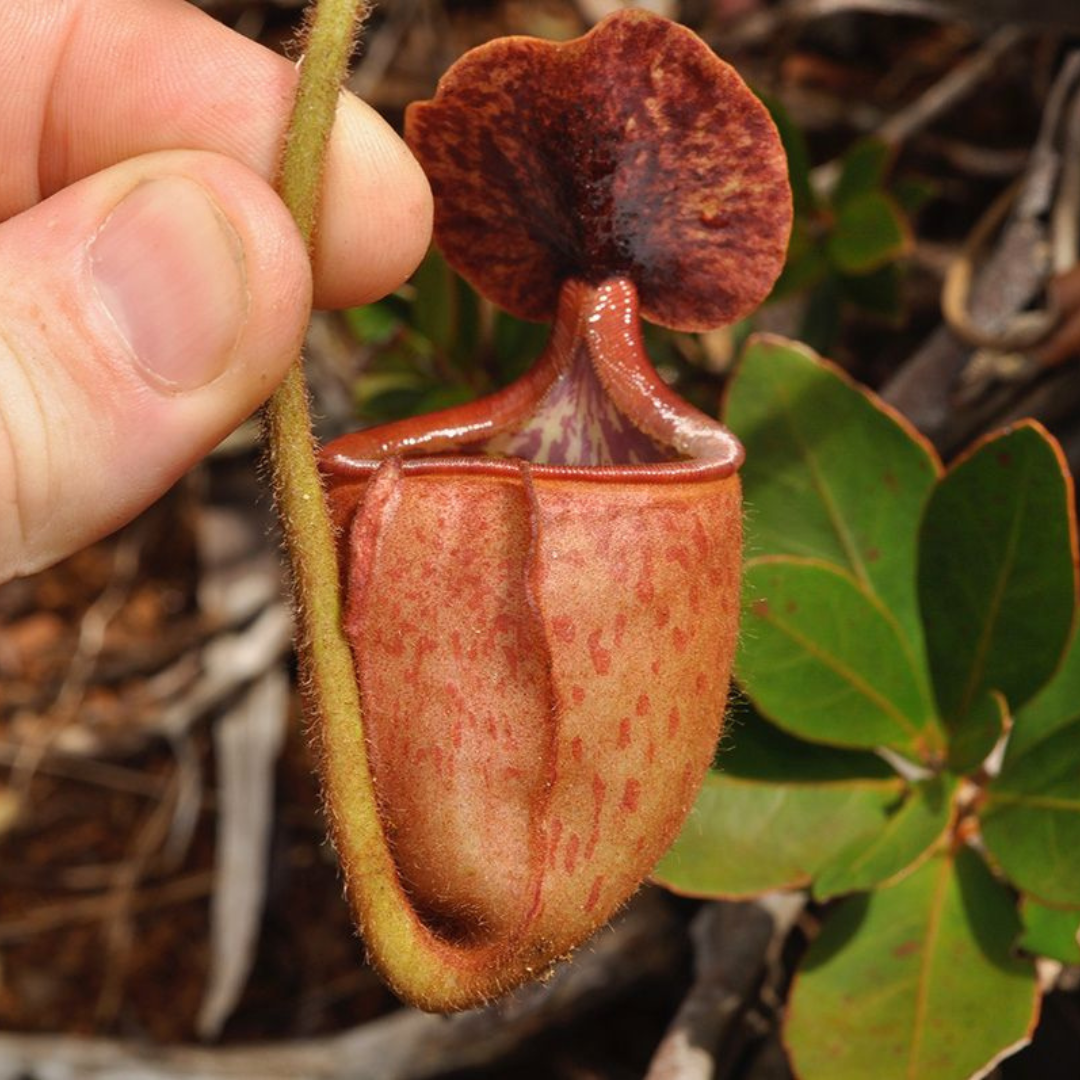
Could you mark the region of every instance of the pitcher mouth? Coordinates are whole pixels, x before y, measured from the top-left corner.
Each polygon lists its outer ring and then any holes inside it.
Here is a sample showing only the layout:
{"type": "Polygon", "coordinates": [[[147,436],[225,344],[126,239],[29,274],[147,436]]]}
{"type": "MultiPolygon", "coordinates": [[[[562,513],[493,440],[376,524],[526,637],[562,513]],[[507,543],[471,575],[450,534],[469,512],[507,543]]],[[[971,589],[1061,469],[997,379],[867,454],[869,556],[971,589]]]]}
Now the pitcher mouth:
{"type": "Polygon", "coordinates": [[[612,277],[596,285],[574,279],[563,284],[551,337],[539,361],[527,374],[503,390],[463,406],[356,432],[335,441],[323,450],[319,461],[325,473],[337,483],[366,478],[384,461],[397,458],[403,471],[412,474],[477,472],[491,474],[519,474],[524,464],[535,477],[621,482],[670,482],[717,479],[736,473],[744,454],[739,441],[718,421],[683,401],[659,376],[645,354],[638,315],[639,303],[636,288],[628,278],[612,277]]]}

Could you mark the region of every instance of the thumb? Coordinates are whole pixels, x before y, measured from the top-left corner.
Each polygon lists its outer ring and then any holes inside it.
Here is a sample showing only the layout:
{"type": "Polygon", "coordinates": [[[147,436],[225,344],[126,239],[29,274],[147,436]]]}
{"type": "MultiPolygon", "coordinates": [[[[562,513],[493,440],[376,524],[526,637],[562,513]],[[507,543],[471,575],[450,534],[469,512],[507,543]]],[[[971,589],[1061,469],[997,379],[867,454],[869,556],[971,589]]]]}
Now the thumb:
{"type": "Polygon", "coordinates": [[[44,567],[118,527],[148,505],[271,393],[299,348],[310,309],[310,269],[301,238],[283,205],[262,179],[230,158],[202,152],[172,151],[135,158],[83,180],[0,226],[0,581],[44,567]]]}

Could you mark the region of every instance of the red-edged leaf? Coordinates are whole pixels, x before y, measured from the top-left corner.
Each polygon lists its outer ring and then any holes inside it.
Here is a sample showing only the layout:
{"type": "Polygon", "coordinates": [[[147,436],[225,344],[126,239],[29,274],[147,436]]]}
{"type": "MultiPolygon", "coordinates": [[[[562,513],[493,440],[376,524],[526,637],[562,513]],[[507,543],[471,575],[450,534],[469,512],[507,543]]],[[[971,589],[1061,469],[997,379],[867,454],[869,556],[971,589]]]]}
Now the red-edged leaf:
{"type": "Polygon", "coordinates": [[[962,1080],[985,1075],[989,1065],[1026,1043],[1037,1019],[1039,995],[1032,964],[1011,954],[1020,925],[1012,898],[970,848],[934,856],[896,885],[848,900],[832,913],[804,959],[790,999],[785,1037],[799,1080],[962,1080]]]}
{"type": "Polygon", "coordinates": [[[776,889],[808,885],[822,866],[834,861],[840,852],[857,842],[867,845],[888,826],[890,811],[903,800],[905,783],[876,755],[824,747],[792,738],[751,712],[741,721],[737,712],[729,726],[715,771],[709,774],[680,836],[654,872],[653,879],[678,893],[699,896],[745,897],[776,889]]]}
{"type": "Polygon", "coordinates": [[[1059,446],[1040,425],[1030,420],[981,441],[951,468],[930,498],[922,524],[919,558],[919,589],[931,670],[939,706],[946,720],[955,726],[991,691],[1000,691],[1014,711],[1035,694],[1054,672],[1066,646],[1074,617],[1076,543],[1072,482],[1059,446]]]}

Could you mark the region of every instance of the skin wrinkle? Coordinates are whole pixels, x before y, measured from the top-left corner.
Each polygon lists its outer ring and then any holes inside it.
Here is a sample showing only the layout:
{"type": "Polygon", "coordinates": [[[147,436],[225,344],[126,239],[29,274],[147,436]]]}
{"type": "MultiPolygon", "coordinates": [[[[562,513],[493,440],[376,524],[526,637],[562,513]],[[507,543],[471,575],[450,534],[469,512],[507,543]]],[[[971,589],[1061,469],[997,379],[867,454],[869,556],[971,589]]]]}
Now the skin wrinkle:
{"type": "Polygon", "coordinates": [[[59,85],[68,66],[66,60],[77,37],[81,18],[81,8],[78,2],[68,5],[66,11],[67,23],[62,32],[55,34],[56,47],[44,89],[37,141],[37,184],[35,202],[45,198],[50,187],[46,179],[50,171],[66,174],[67,152],[70,142],[66,139],[62,140],[55,134],[57,122],[55,112],[56,102],[60,99],[59,85]],[[50,169],[50,158],[59,158],[61,162],[60,168],[53,162],[50,169]]]}
{"type": "Polygon", "coordinates": [[[39,177],[52,151],[46,139],[48,124],[45,114],[53,108],[58,76],[62,69],[57,62],[57,52],[66,52],[70,43],[70,24],[77,6],[76,0],[56,0],[47,4],[36,0],[13,0],[4,6],[3,32],[0,36],[0,97],[6,105],[0,116],[0,144],[10,149],[0,174],[0,220],[5,220],[35,204],[43,196],[39,177]]]}
{"type": "MultiPolygon", "coordinates": [[[[7,512],[0,528],[0,579],[34,572],[82,543],[72,508],[82,500],[85,485],[114,470],[118,476],[130,472],[124,462],[150,460],[154,453],[143,443],[163,438],[163,422],[133,423],[136,414],[155,415],[159,396],[143,383],[116,344],[116,329],[100,305],[93,301],[85,244],[67,230],[62,215],[58,228],[66,241],[49,262],[44,256],[55,223],[47,216],[38,230],[42,245],[28,253],[32,264],[20,281],[13,280],[19,266],[0,272],[0,294],[8,298],[0,320],[0,437],[7,457],[0,456],[0,494],[7,512]],[[97,473],[88,477],[83,461],[92,442],[97,473]],[[72,286],[59,289],[50,270],[54,270],[72,286]],[[97,363],[83,362],[88,353],[97,358],[97,363]]],[[[100,536],[120,526],[131,513],[118,503],[109,515],[100,517],[96,531],[100,536]]],[[[128,491],[153,483],[153,476],[128,476],[128,491]]],[[[19,223],[11,222],[12,242],[19,251],[19,223]]]]}
{"type": "Polygon", "coordinates": [[[2,384],[5,389],[0,398],[0,460],[7,463],[6,471],[10,478],[11,499],[3,515],[3,533],[14,532],[15,539],[5,536],[0,550],[33,551],[35,533],[46,530],[55,511],[56,501],[52,490],[48,489],[36,498],[42,509],[35,511],[33,494],[39,485],[38,477],[52,478],[54,474],[50,464],[53,457],[51,436],[44,405],[28,366],[20,361],[20,353],[0,324],[0,351],[0,363],[9,358],[2,384]],[[27,393],[18,396],[11,392],[16,375],[27,393]],[[37,458],[28,461],[26,448],[37,447],[37,458]],[[26,431],[35,427],[41,438],[25,438],[26,431]],[[43,520],[33,520],[43,512],[43,520]],[[7,406],[10,401],[15,406],[9,410],[7,406]]]}
{"type": "MultiPolygon", "coordinates": [[[[129,425],[131,410],[139,410],[144,399],[153,407],[152,392],[142,384],[118,351],[108,354],[108,369],[76,363],[64,364],[62,358],[113,331],[102,324],[107,317],[97,306],[81,303],[81,295],[64,292],[45,307],[30,297],[30,306],[11,313],[11,321],[0,321],[0,342],[27,392],[13,401],[12,443],[24,455],[32,446],[38,450],[27,467],[15,470],[17,502],[21,509],[24,564],[13,572],[28,573],[63,555],[72,524],[69,503],[80,494],[64,487],[73,470],[60,468],[54,462],[76,462],[90,422],[94,441],[106,450],[99,458],[103,471],[132,455],[141,460],[149,452],[133,441],[129,425]],[[38,368],[36,346],[40,345],[56,365],[47,379],[38,368]],[[11,331],[29,334],[27,348],[21,347],[11,331]],[[67,528],[57,529],[56,520],[68,518],[67,528]]],[[[101,524],[103,534],[121,525],[127,515],[118,507],[112,520],[101,524]]],[[[0,379],[4,400],[11,400],[14,377],[6,372],[0,379]]],[[[148,438],[161,438],[161,425],[147,425],[148,438]]],[[[0,559],[0,581],[13,571],[0,559]]],[[[16,294],[9,284],[0,280],[0,293],[16,294]]]]}
{"type": "Polygon", "coordinates": [[[101,168],[137,154],[172,148],[197,147],[231,155],[266,177],[272,174],[296,79],[291,65],[256,57],[254,43],[241,39],[225,44],[231,32],[188,5],[172,5],[170,32],[185,35],[184,64],[171,63],[163,42],[161,3],[151,0],[122,6],[110,24],[80,19],[81,3],[73,13],[65,42],[54,69],[49,89],[49,135],[58,146],[71,147],[74,153],[51,162],[49,143],[40,170],[42,198],[101,168]],[[105,86],[97,91],[101,108],[112,116],[111,124],[86,124],[86,58],[95,56],[118,85],[132,87],[120,93],[105,86]],[[82,59],[80,63],[59,64],[65,54],[82,59]],[[249,95],[237,92],[258,89],[258,103],[249,95]],[[147,57],[154,67],[152,79],[147,73],[147,57]],[[191,83],[198,84],[198,97],[192,98],[191,83]],[[267,109],[267,102],[276,102],[278,107],[267,109]]]}

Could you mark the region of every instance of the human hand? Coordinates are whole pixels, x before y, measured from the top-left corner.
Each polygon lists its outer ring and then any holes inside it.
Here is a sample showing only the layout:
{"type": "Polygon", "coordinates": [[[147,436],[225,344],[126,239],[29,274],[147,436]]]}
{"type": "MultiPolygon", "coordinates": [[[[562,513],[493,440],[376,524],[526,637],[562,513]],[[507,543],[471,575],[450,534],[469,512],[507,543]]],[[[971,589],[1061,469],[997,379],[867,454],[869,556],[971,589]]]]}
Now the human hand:
{"type": "Polygon", "coordinates": [[[0,581],[40,569],[115,529],[153,501],[272,392],[299,348],[311,305],[340,308],[374,299],[399,285],[422,257],[430,236],[431,200],[424,176],[392,129],[357,99],[343,94],[329,150],[318,241],[312,267],[293,221],[269,185],[292,106],[295,67],[178,0],[15,0],[0,11],[0,581]]]}

